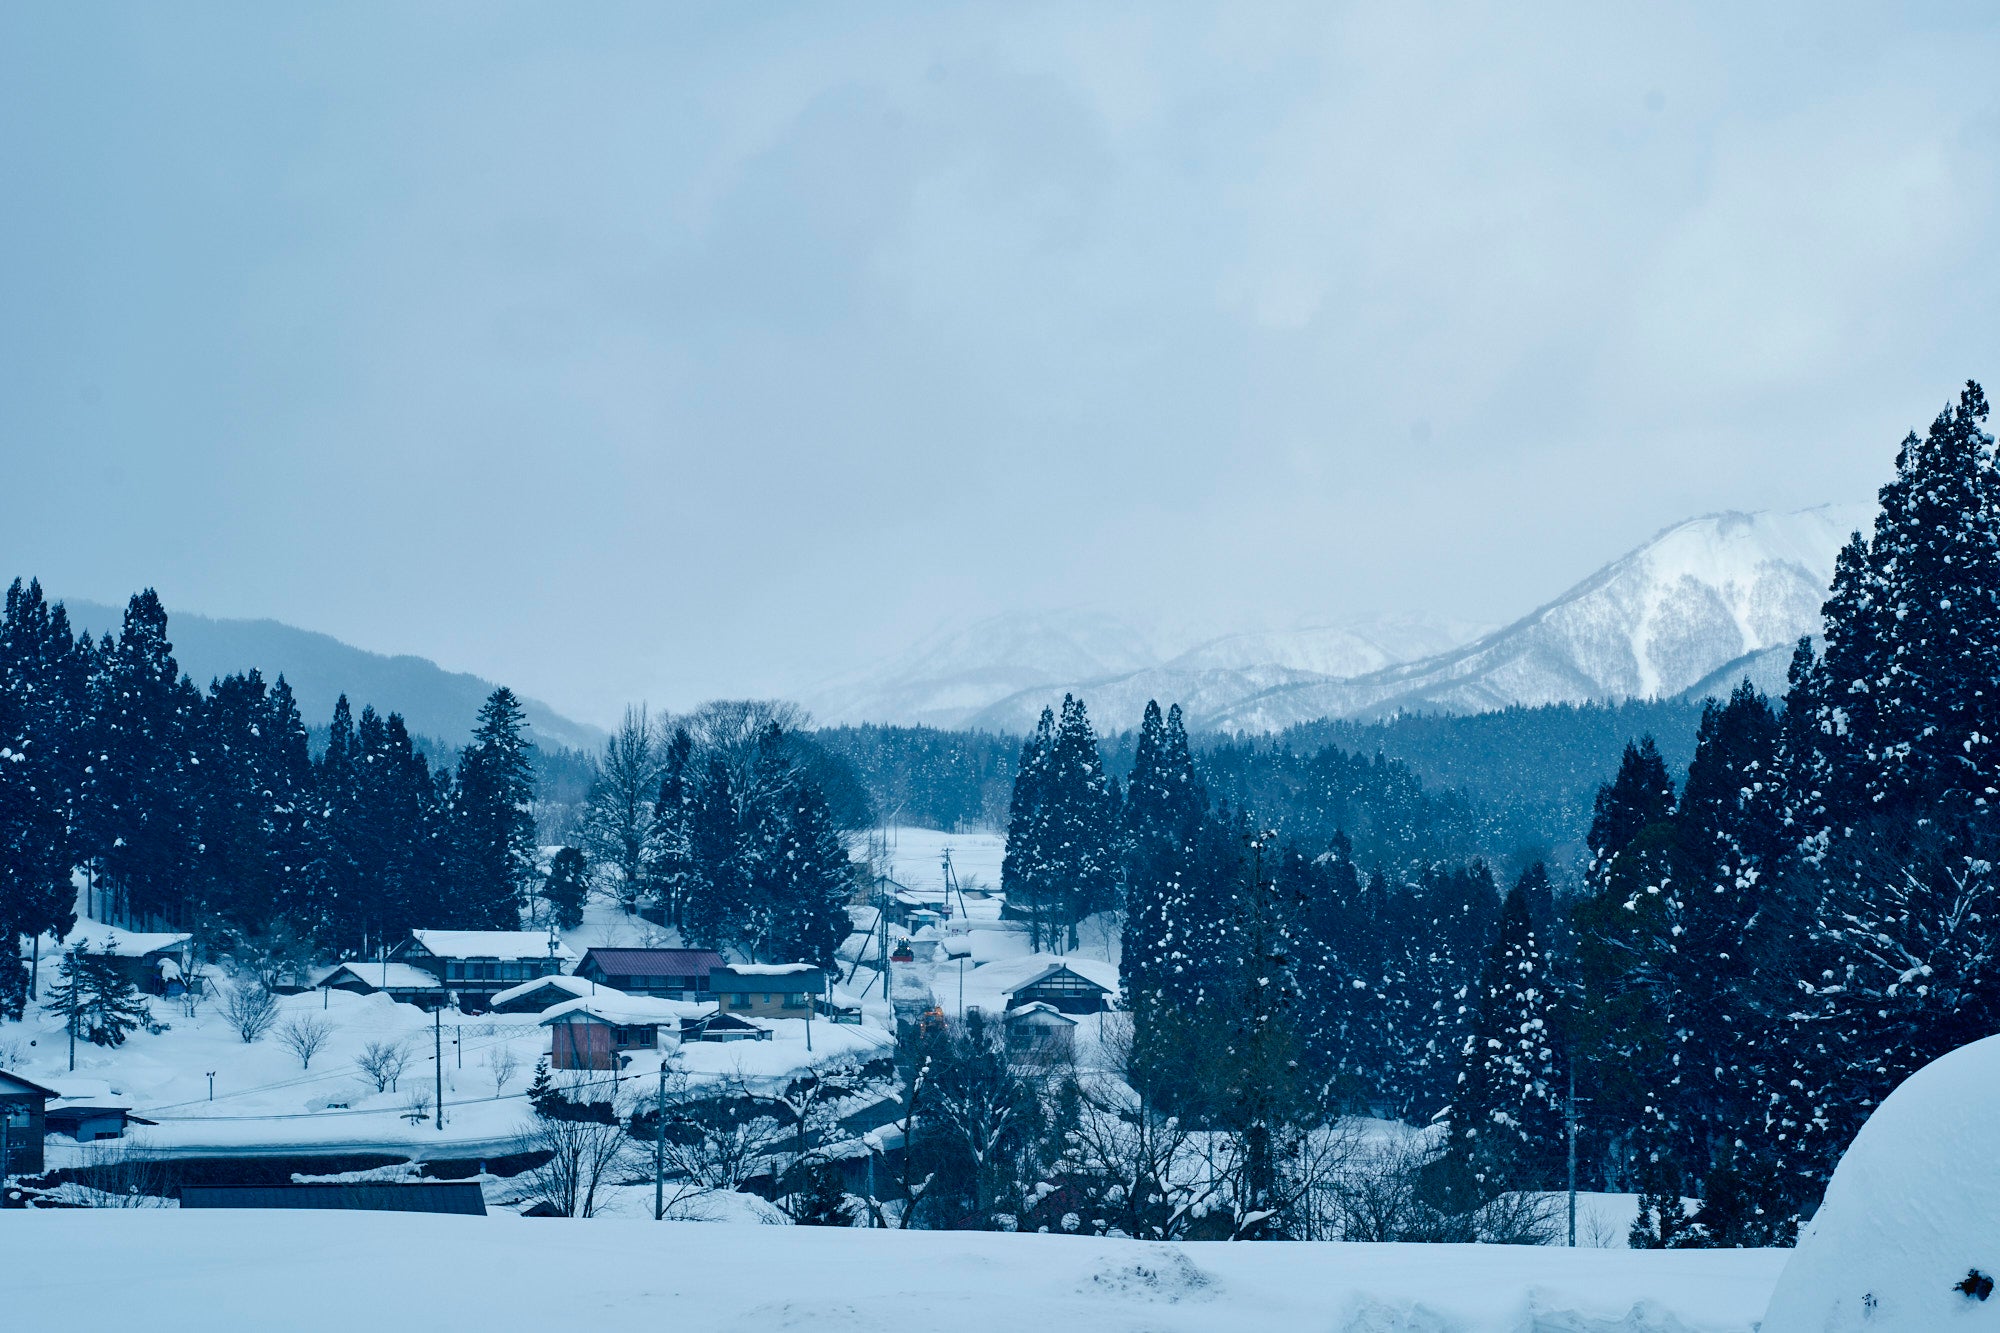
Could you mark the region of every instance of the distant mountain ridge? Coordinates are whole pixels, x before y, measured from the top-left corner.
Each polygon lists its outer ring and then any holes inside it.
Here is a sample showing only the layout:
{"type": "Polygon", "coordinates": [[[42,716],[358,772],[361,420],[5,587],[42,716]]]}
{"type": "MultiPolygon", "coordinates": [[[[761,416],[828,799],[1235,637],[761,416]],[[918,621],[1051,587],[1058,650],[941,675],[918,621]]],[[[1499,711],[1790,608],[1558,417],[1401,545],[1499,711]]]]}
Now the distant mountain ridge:
{"type": "Polygon", "coordinates": [[[1791,512],[1718,512],[1677,523],[1515,622],[1482,634],[1475,628],[1409,616],[1298,630],[1227,635],[1170,656],[1153,655],[1143,637],[1109,615],[1071,611],[1045,617],[1016,613],[932,638],[877,671],[832,687],[808,702],[824,720],[902,722],[1019,733],[1031,729],[1040,710],[1072,692],[1085,699],[1100,730],[1130,727],[1148,698],[1181,702],[1193,728],[1266,733],[1318,718],[1371,718],[1403,711],[1481,712],[1515,705],[1664,698],[1692,692],[1724,692],[1746,673],[1764,689],[1780,688],[1795,640],[1817,631],[1835,556],[1852,532],[1872,524],[1872,505],[1824,506],[1791,512]]]}
{"type": "MultiPolygon", "coordinates": [[[[330,636],[271,620],[216,619],[168,607],[168,636],[182,671],[204,688],[214,678],[256,668],[270,681],[282,674],[292,688],[307,726],[325,726],[341,693],[346,694],[357,716],[365,704],[381,713],[400,712],[411,733],[457,747],[469,739],[479,708],[497,685],[470,673],[450,672],[427,659],[410,655],[387,656],[356,648],[330,636]]],[[[604,743],[604,731],[566,718],[542,702],[522,698],[533,740],[539,744],[595,750],[604,743]]],[[[98,636],[121,627],[124,608],[64,598],[73,629],[98,636]]]]}

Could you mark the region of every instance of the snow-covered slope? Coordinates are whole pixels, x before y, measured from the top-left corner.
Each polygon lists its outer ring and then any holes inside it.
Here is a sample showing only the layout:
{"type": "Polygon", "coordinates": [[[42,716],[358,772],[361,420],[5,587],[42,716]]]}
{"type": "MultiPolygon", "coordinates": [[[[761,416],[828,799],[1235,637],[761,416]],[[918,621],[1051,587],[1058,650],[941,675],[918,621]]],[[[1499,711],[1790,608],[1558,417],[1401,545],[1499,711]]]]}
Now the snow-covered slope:
{"type": "Polygon", "coordinates": [[[2000,1279],[2000,1121],[1992,1112],[2000,1087],[2000,1037],[1989,1037],[1953,1051],[1916,1072],[1883,1101],[1863,1126],[1835,1169],[1822,1202],[1779,1278],[1762,1327],[1765,1333],[1817,1333],[1849,1329],[1871,1333],[1930,1333],[1934,1330],[1988,1328],[2000,1323],[1993,1284],[2000,1279]]]}
{"type": "Polygon", "coordinates": [[[792,1329],[836,1333],[1017,1333],[1024,1328],[1100,1333],[1265,1333],[1278,1329],[1335,1333],[1519,1333],[1532,1329],[1614,1333],[1750,1333],[1782,1257],[1781,1251],[1627,1250],[1340,1243],[1160,1244],[1051,1235],[654,1222],[633,1216],[566,1222],[349,1211],[0,1211],[0,1256],[6,1256],[8,1327],[69,1333],[146,1325],[165,1330],[287,1329],[295,1333],[456,1329],[559,1330],[667,1324],[728,1332],[792,1329]]]}
{"type": "MultiPolygon", "coordinates": [[[[1816,631],[1835,555],[1850,533],[1873,520],[1866,506],[1824,506],[1790,513],[1717,513],[1678,524],[1517,622],[1453,651],[1343,681],[1302,683],[1275,688],[1201,719],[1224,730],[1262,731],[1317,717],[1367,715],[1412,708],[1473,712],[1520,704],[1667,696],[1687,690],[1736,660],[1773,649],[1786,651],[1798,637],[1816,631]]],[[[1755,664],[1768,677],[1768,661],[1755,664]]]]}

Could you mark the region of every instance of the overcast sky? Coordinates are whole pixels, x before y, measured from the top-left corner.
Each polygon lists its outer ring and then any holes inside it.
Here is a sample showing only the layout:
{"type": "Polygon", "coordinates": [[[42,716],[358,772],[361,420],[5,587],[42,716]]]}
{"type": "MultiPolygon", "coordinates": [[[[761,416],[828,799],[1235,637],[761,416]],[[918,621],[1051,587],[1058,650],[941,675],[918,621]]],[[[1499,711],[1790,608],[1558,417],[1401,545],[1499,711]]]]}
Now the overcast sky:
{"type": "Polygon", "coordinates": [[[1517,615],[1672,521],[1711,509],[1789,507],[1870,496],[1905,429],[1925,423],[1967,376],[2000,378],[1996,189],[2000,189],[2000,37],[1982,4],[1917,27],[1895,6],[1574,7],[1063,5],[499,4],[429,5],[6,4],[0,16],[0,569],[104,601],[155,584],[171,608],[280,619],[491,676],[599,723],[621,703],[780,691],[894,651],[940,624],[1003,611],[1089,604],[1213,626],[1409,610],[1495,622],[1517,615]]]}

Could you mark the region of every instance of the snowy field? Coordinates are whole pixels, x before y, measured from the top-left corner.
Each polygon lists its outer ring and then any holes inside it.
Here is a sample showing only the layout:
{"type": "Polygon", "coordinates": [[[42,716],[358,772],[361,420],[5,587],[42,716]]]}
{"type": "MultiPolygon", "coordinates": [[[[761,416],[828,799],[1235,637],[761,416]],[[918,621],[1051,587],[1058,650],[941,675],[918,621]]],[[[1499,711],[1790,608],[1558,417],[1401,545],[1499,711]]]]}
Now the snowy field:
{"type": "Polygon", "coordinates": [[[890,877],[912,889],[936,892],[944,887],[942,865],[944,852],[950,849],[954,872],[962,887],[978,887],[991,891],[999,889],[1006,837],[999,833],[951,833],[912,827],[884,827],[873,832],[885,845],[890,877]]]}
{"type": "Polygon", "coordinates": [[[1761,1315],[1785,1254],[1771,1251],[1633,1251],[1315,1244],[1160,1244],[988,1233],[903,1233],[602,1220],[586,1223],[378,1214],[105,1211],[0,1214],[0,1255],[6,1256],[8,1326],[82,1333],[129,1328],[137,1316],[151,1329],[267,1329],[433,1333],[438,1328],[541,1329],[686,1325],[717,1333],[781,1330],[1004,1333],[1071,1328],[1090,1333],[1307,1330],[1355,1333],[1749,1333],[1761,1315]]]}

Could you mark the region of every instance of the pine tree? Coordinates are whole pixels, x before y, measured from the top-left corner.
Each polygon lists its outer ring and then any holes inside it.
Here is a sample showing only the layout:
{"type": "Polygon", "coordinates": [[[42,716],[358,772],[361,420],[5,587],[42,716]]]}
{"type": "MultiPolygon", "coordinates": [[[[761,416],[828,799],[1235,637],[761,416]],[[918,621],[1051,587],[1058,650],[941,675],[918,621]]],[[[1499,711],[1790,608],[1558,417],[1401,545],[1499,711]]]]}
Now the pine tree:
{"type": "Polygon", "coordinates": [[[802,779],[797,785],[792,808],[784,827],[777,911],[769,946],[774,960],[809,962],[829,970],[835,965],[837,949],[854,927],[846,909],[854,888],[854,868],[845,842],[835,827],[831,809],[815,783],[802,779]]]}
{"type": "Polygon", "coordinates": [[[71,869],[78,855],[71,824],[83,775],[88,658],[72,640],[63,606],[48,607],[37,582],[25,587],[16,579],[7,592],[4,616],[0,616],[0,1018],[20,1016],[27,997],[26,969],[16,966],[15,943],[20,936],[64,935],[74,923],[71,869]]]}
{"type": "Polygon", "coordinates": [[[523,709],[510,689],[497,688],[482,707],[471,743],[461,755],[454,802],[457,860],[454,901],[447,906],[455,925],[489,929],[519,929],[520,913],[534,884],[536,868],[535,824],[532,811],[533,779],[523,709]]]}
{"type": "Polygon", "coordinates": [[[1453,1150],[1481,1185],[1495,1190],[1548,1184],[1559,1135],[1556,1084],[1556,1055],[1549,1016],[1550,994],[1547,959],[1533,926],[1529,901],[1534,882],[1525,874],[1509,893],[1502,909],[1500,930],[1477,986],[1474,1027],[1463,1048],[1463,1064],[1451,1117],[1453,1150]]]}
{"type": "Polygon", "coordinates": [[[1039,950],[1050,935],[1060,889],[1052,859],[1053,799],[1051,769],[1055,739],[1055,714],[1045,707],[1034,734],[1023,744],[1012,790],[1005,850],[1002,865],[1002,888],[1009,910],[1027,917],[1030,923],[1032,947],[1039,950]]]}
{"type": "Polygon", "coordinates": [[[199,908],[200,875],[194,790],[188,772],[199,695],[180,674],[167,635],[167,615],[150,588],[130,599],[120,635],[106,641],[93,691],[95,724],[82,810],[88,848],[107,893],[101,901],[109,917],[143,923],[191,924],[199,908]]]}
{"type": "Polygon", "coordinates": [[[666,747],[659,786],[645,848],[645,874],[650,893],[668,925],[683,926],[683,910],[695,876],[692,854],[692,826],[698,798],[698,776],[694,771],[693,741],[685,726],[676,729],[666,747]]]}
{"type": "Polygon", "coordinates": [[[683,911],[683,930],[690,942],[703,947],[725,948],[738,942],[747,912],[747,885],[742,859],[739,817],[729,766],[721,756],[711,758],[690,825],[691,878],[683,911]]]}
{"type": "Polygon", "coordinates": [[[561,847],[552,859],[549,873],[540,890],[540,897],[549,907],[557,927],[564,930],[574,930],[582,926],[584,906],[588,891],[587,866],[582,851],[573,847],[561,847]]]}
{"type": "Polygon", "coordinates": [[[1192,868],[1191,857],[1208,801],[1197,776],[1178,705],[1163,719],[1156,702],[1148,702],[1125,799],[1125,916],[1121,953],[1121,985],[1128,1002],[1136,1008],[1162,1000],[1174,950],[1174,919],[1181,907],[1192,868]]]}
{"type": "Polygon", "coordinates": [[[46,1008],[62,1016],[71,1035],[99,1046],[116,1047],[122,1045],[131,1032],[151,1019],[147,1002],[126,976],[118,960],[108,953],[74,948],[64,953],[59,968],[59,980],[49,988],[46,1008]]]}

